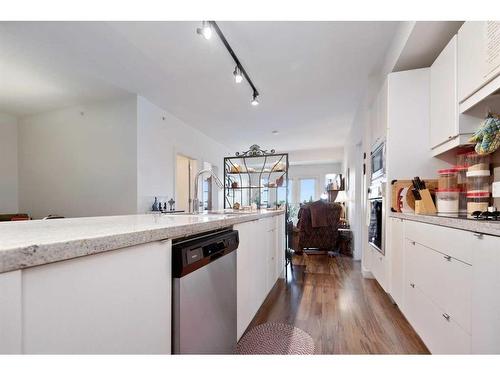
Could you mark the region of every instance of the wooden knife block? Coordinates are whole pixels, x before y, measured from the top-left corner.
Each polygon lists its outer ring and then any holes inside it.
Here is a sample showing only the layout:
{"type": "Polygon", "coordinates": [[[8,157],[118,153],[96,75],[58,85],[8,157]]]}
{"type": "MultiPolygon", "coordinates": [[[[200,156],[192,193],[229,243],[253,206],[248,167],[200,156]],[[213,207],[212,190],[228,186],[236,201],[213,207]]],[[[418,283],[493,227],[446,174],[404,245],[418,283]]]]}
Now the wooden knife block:
{"type": "Polygon", "coordinates": [[[421,189],[423,190],[419,190],[420,195],[422,199],[420,200],[415,200],[415,213],[418,214],[435,214],[437,211],[431,195],[428,189],[421,189]]]}

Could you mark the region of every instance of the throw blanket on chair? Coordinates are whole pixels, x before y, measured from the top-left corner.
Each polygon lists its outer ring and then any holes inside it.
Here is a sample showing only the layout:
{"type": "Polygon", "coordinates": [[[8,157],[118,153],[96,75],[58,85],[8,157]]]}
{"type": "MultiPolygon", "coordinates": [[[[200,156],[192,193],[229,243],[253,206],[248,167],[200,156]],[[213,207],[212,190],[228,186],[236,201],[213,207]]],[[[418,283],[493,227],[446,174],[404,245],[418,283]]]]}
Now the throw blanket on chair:
{"type": "Polygon", "coordinates": [[[336,203],[329,203],[321,201],[314,202],[302,205],[299,211],[297,228],[299,229],[299,254],[302,249],[313,248],[323,250],[335,250],[338,237],[338,229],[340,221],[340,217],[342,208],[340,204],[336,203]]]}

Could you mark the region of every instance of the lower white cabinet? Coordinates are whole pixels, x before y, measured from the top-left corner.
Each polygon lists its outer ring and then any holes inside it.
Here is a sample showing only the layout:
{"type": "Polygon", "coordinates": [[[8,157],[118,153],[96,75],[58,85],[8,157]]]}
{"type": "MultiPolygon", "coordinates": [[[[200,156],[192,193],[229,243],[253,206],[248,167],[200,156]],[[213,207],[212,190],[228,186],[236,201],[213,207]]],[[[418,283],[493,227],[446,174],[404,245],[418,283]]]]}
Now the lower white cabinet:
{"type": "Polygon", "coordinates": [[[0,353],[14,352],[28,354],[170,354],[171,341],[171,241],[158,241],[122,249],[26,269],[0,275],[0,329],[0,353]],[[4,306],[4,289],[8,287],[10,291],[6,297],[12,305],[4,306]],[[6,331],[4,318],[8,318],[12,326],[6,331]]]}
{"type": "Polygon", "coordinates": [[[500,294],[497,293],[500,288],[500,237],[489,236],[467,231],[410,221],[391,218],[389,243],[391,254],[391,294],[402,312],[433,354],[464,354],[468,353],[487,354],[500,354],[500,294]]]}
{"type": "Polygon", "coordinates": [[[472,338],[472,353],[477,354],[500,354],[500,241],[500,237],[475,234],[475,245],[473,254],[472,289],[472,324],[471,328],[472,338]]]}
{"type": "Polygon", "coordinates": [[[433,303],[431,299],[426,296],[417,285],[408,281],[405,290],[405,316],[424,342],[432,354],[465,354],[470,353],[470,336],[458,326],[454,320],[447,317],[444,312],[433,303]]]}
{"type": "Polygon", "coordinates": [[[382,288],[387,292],[387,271],[386,256],[381,253],[375,249],[370,246],[371,253],[371,270],[374,277],[382,288]]]}
{"type": "Polygon", "coordinates": [[[22,275],[20,270],[0,274],[0,354],[22,354],[22,275]]]}
{"type": "Polygon", "coordinates": [[[402,309],[403,299],[404,294],[405,274],[404,249],[404,220],[397,218],[391,218],[388,222],[389,228],[387,237],[386,250],[390,255],[391,262],[390,267],[390,294],[396,304],[402,309]]]}
{"type": "Polygon", "coordinates": [[[267,218],[235,225],[234,229],[239,231],[239,246],[237,252],[237,338],[240,338],[254,317],[278,278],[282,274],[284,265],[284,220],[282,214],[275,217],[267,218]]]}

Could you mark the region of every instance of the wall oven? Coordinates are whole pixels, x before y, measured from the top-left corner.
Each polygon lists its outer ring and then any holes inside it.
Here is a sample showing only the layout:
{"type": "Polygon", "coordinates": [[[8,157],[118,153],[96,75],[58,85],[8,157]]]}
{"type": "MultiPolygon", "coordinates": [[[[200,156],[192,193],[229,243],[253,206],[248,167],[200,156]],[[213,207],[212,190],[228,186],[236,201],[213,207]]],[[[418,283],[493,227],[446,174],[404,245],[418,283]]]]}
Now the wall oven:
{"type": "Polygon", "coordinates": [[[385,199],[384,194],[385,182],[380,182],[373,183],[369,189],[368,204],[369,217],[368,230],[368,240],[369,244],[382,254],[385,254],[385,241],[384,237],[385,225],[385,199]]]}

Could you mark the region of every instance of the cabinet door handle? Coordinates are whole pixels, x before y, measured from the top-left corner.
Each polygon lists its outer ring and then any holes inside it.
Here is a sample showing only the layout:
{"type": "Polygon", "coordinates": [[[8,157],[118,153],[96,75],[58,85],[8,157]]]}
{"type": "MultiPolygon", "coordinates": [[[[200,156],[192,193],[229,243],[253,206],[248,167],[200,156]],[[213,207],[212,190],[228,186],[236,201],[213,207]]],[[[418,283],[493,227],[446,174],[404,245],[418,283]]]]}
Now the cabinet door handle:
{"type": "Polygon", "coordinates": [[[452,257],[448,255],[444,255],[444,257],[447,261],[451,261],[452,257]]]}
{"type": "Polygon", "coordinates": [[[415,284],[414,283],[410,283],[410,286],[413,288],[415,288],[415,284]]]}
{"type": "Polygon", "coordinates": [[[479,239],[482,239],[483,238],[483,234],[481,233],[473,233],[473,235],[479,239]]]}
{"type": "Polygon", "coordinates": [[[417,243],[414,241],[410,241],[411,244],[414,245],[417,243]]]}
{"type": "Polygon", "coordinates": [[[450,319],[450,317],[447,313],[443,313],[442,315],[448,322],[450,319]]]}

